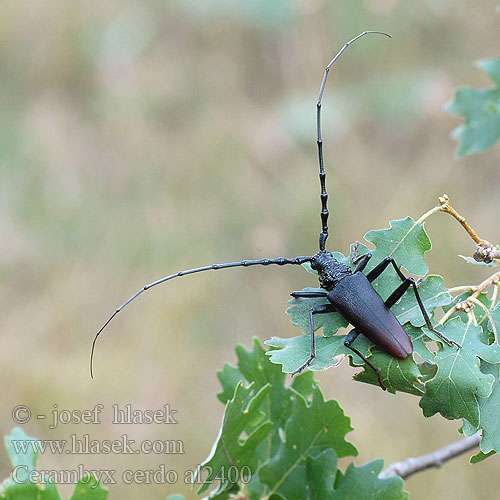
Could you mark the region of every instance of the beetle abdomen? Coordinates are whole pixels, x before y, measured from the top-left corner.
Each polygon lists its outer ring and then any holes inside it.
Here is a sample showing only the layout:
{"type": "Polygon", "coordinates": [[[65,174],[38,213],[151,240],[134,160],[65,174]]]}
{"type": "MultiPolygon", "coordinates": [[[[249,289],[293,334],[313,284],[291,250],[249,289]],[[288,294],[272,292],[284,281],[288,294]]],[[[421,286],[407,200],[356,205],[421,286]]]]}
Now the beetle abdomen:
{"type": "Polygon", "coordinates": [[[413,347],[410,339],[394,315],[386,305],[363,273],[358,272],[342,279],[333,290],[329,291],[327,296],[329,300],[352,326],[386,352],[395,358],[404,359],[413,352],[413,347]]]}

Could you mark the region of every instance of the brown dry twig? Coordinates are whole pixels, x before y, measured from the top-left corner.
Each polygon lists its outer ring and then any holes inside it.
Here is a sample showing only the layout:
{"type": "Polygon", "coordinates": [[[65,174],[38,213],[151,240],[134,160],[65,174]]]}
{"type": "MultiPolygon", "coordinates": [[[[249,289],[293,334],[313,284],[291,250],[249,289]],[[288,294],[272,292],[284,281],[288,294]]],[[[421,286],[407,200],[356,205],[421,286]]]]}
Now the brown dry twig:
{"type": "MultiPolygon", "coordinates": [[[[450,293],[455,293],[472,292],[471,296],[449,309],[439,322],[438,325],[443,325],[456,311],[463,311],[468,314],[470,320],[476,322],[474,311],[476,305],[485,309],[486,316],[492,323],[496,341],[498,342],[498,336],[496,328],[492,320],[490,312],[478,299],[481,293],[491,286],[494,286],[490,309],[496,304],[500,286],[500,271],[495,273],[478,285],[464,286],[455,287],[447,291],[450,293]]],[[[491,263],[494,261],[500,263],[500,251],[499,247],[494,245],[478,236],[463,216],[458,213],[451,204],[448,195],[444,194],[439,199],[439,205],[425,213],[417,222],[422,223],[430,216],[440,211],[447,213],[453,216],[464,228],[477,245],[473,258],[479,262],[491,263]]]]}
{"type": "Polygon", "coordinates": [[[444,194],[439,199],[440,207],[441,211],[445,212],[453,216],[461,224],[477,245],[477,247],[473,257],[476,261],[481,262],[490,263],[496,259],[500,259],[500,249],[486,240],[480,238],[477,234],[471,227],[463,216],[458,213],[453,207],[450,202],[448,195],[444,194]]]}

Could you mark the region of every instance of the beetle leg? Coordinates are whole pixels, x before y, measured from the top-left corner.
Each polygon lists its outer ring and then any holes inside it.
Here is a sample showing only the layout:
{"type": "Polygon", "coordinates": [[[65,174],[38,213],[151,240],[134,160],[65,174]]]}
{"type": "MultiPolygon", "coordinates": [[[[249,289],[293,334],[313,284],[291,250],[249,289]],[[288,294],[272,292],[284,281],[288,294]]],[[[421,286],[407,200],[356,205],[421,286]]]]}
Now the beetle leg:
{"type": "Polygon", "coordinates": [[[425,322],[428,329],[434,333],[446,343],[451,346],[455,345],[456,347],[461,348],[461,345],[454,341],[449,339],[438,331],[434,329],[431,321],[426,311],[418,291],[418,286],[414,279],[409,276],[391,295],[387,300],[386,304],[389,308],[393,306],[411,285],[412,287],[418,304],[423,316],[425,322]]]}
{"type": "Polygon", "coordinates": [[[354,340],[362,333],[355,329],[352,329],[345,338],[344,343],[345,346],[357,354],[375,373],[377,377],[380,386],[385,392],[386,388],[384,385],[380,374],[380,370],[360,352],[355,348],[351,345],[354,341],[354,340]]]}
{"type": "Polygon", "coordinates": [[[461,345],[448,338],[436,330],[434,328],[425,308],[418,291],[418,286],[414,279],[410,277],[405,277],[398,267],[396,263],[392,257],[387,257],[366,275],[370,283],[377,278],[391,263],[402,282],[402,283],[391,295],[386,301],[385,304],[390,308],[398,301],[409,287],[412,286],[418,305],[422,313],[425,322],[428,329],[434,333],[449,345],[451,346],[455,345],[456,347],[461,348],[461,345]]]}
{"type": "Polygon", "coordinates": [[[292,377],[297,374],[302,372],[306,368],[310,365],[316,356],[315,345],[314,323],[313,314],[321,314],[333,312],[336,312],[336,310],[332,304],[319,305],[321,306],[312,307],[309,312],[311,332],[310,331],[311,343],[311,347],[310,356],[308,360],[302,365],[298,369],[291,373],[292,377]]]}
{"type": "Polygon", "coordinates": [[[353,264],[356,264],[359,260],[359,263],[353,272],[355,273],[357,272],[361,272],[366,266],[369,260],[371,259],[372,255],[369,251],[368,253],[358,257],[354,260],[353,259],[353,264]]]}
{"type": "Polygon", "coordinates": [[[404,282],[391,294],[385,302],[386,306],[390,308],[401,298],[414,281],[413,278],[406,278],[404,282]]]}
{"type": "Polygon", "coordinates": [[[382,261],[373,268],[367,275],[368,281],[372,282],[391,264],[392,264],[396,272],[402,281],[406,281],[406,277],[400,270],[392,257],[385,257],[382,261]]]}
{"type": "Polygon", "coordinates": [[[296,298],[300,297],[303,298],[311,298],[326,297],[328,292],[326,290],[324,291],[295,291],[289,294],[293,297],[296,298]]]}

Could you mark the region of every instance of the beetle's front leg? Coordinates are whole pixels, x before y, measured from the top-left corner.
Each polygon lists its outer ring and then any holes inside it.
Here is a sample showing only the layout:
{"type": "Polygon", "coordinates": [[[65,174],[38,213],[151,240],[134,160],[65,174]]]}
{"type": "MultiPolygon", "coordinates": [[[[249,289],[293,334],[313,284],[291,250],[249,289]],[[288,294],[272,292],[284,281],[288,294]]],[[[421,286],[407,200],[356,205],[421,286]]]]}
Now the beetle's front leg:
{"type": "Polygon", "coordinates": [[[319,305],[321,306],[312,307],[309,312],[311,333],[310,331],[311,341],[311,347],[310,356],[308,360],[302,365],[298,369],[291,373],[292,377],[297,374],[302,372],[306,368],[310,365],[316,356],[315,343],[314,325],[314,321],[313,314],[323,314],[327,313],[336,312],[335,307],[331,304],[319,305]]]}
{"type": "Polygon", "coordinates": [[[377,377],[380,386],[385,392],[386,388],[383,382],[380,374],[380,370],[360,352],[356,348],[352,347],[352,344],[357,337],[362,333],[357,330],[353,328],[346,336],[344,341],[344,345],[349,349],[356,353],[375,373],[377,377]]]}

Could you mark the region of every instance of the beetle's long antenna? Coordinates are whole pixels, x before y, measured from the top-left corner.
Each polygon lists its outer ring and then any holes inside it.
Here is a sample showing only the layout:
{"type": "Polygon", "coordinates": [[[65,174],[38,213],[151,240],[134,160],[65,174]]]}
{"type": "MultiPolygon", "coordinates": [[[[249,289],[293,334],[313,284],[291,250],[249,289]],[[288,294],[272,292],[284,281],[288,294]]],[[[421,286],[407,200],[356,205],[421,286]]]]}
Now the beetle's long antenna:
{"type": "Polygon", "coordinates": [[[345,44],[326,67],[320,89],[317,104],[317,140],[320,174],[319,173],[320,180],[321,192],[320,196],[322,208],[321,213],[322,231],[319,238],[319,247],[320,251],[324,251],[327,238],[328,238],[328,226],[327,224],[329,213],[327,205],[328,196],[325,183],[326,175],[324,168],[323,154],[322,149],[321,122],[321,103],[328,74],[331,67],[346,49],[351,44],[365,35],[370,34],[380,34],[391,38],[391,36],[385,32],[375,31],[364,31],[345,44]]]}
{"type": "Polygon", "coordinates": [[[137,297],[144,292],[155,286],[159,285],[174,278],[209,270],[216,270],[237,267],[247,267],[257,265],[277,265],[281,266],[286,265],[299,265],[312,260],[312,256],[300,256],[292,259],[282,257],[273,259],[247,260],[242,261],[211,265],[183,271],[164,277],[145,286],[137,292],[119,307],[113,313],[95,335],[92,345],[90,360],[90,374],[93,379],[93,358],[97,339],[102,332],[118,313],[137,297]]]}

